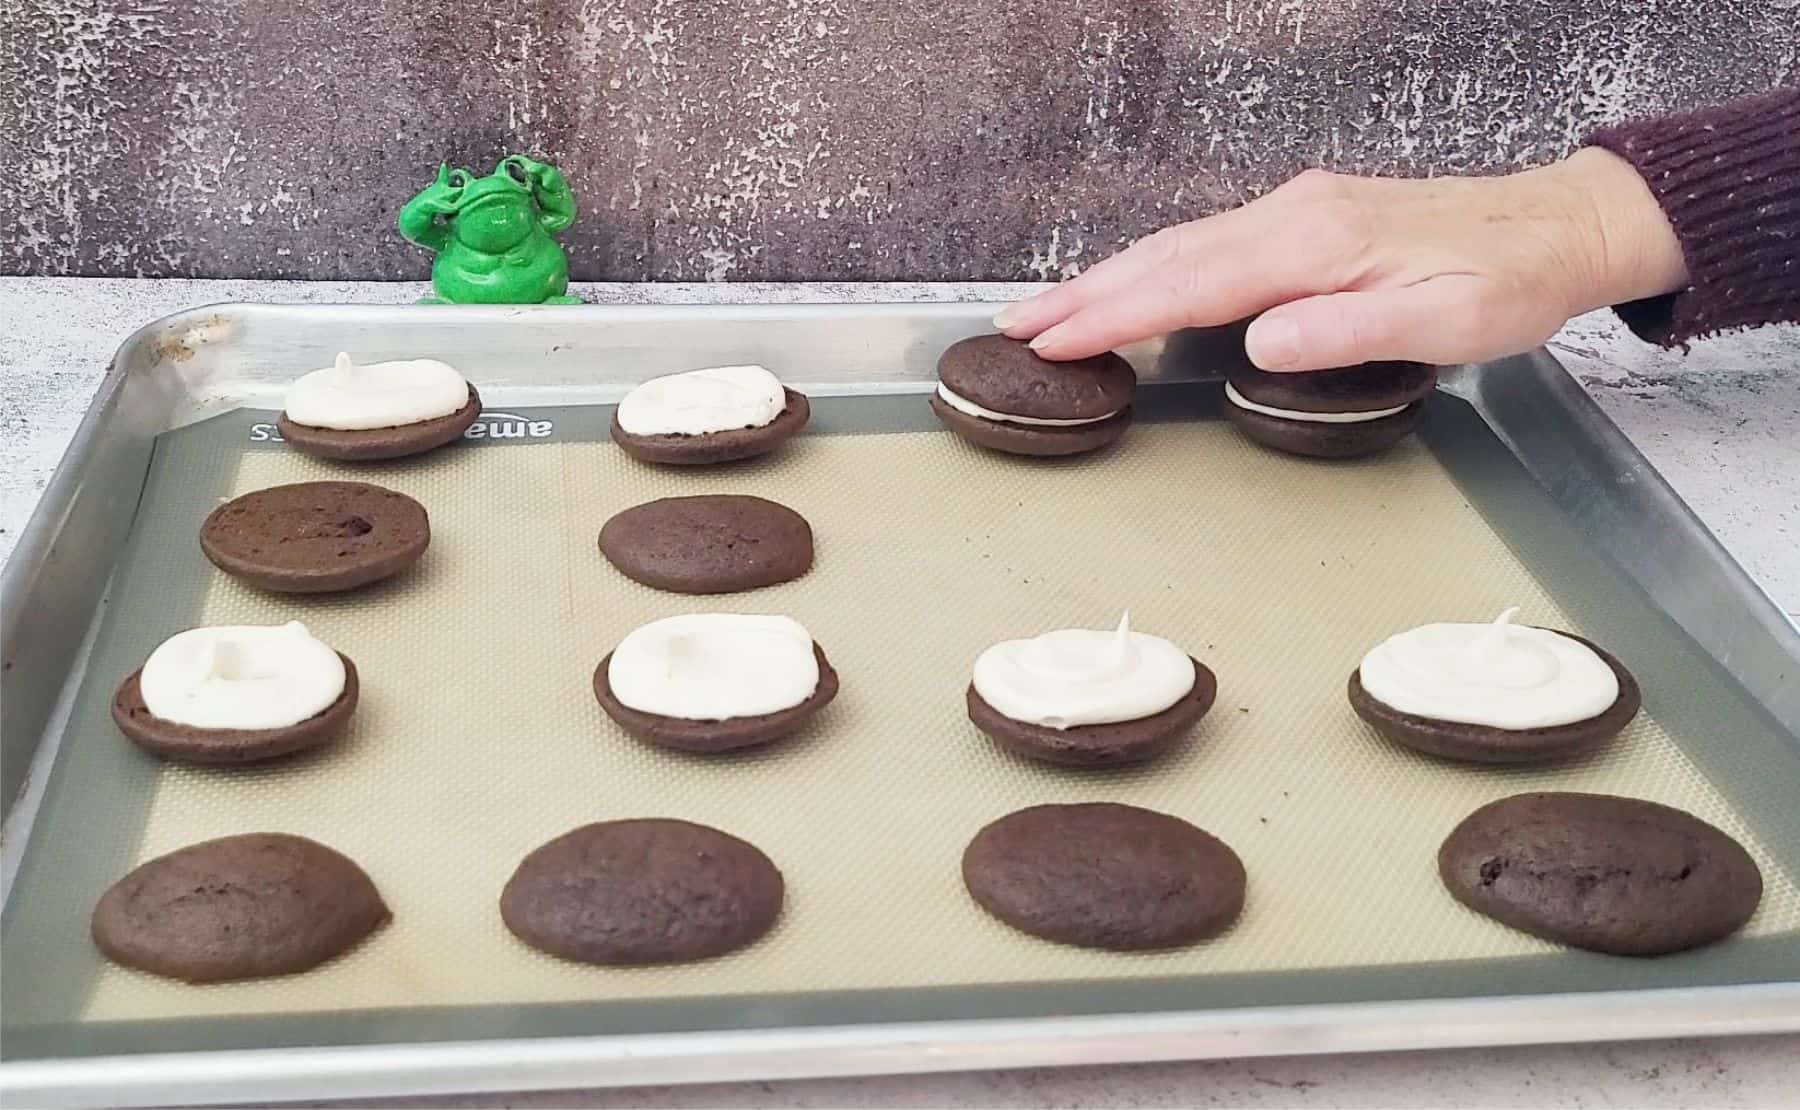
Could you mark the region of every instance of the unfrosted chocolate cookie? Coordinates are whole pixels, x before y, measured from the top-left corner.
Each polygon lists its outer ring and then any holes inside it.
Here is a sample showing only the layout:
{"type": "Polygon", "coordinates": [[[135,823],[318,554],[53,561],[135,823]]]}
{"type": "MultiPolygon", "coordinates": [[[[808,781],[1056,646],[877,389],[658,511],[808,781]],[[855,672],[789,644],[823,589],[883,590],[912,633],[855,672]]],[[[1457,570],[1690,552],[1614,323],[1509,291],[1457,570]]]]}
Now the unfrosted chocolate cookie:
{"type": "Polygon", "coordinates": [[[1217,689],[1216,675],[1208,668],[1194,659],[1195,679],[1193,687],[1176,704],[1150,717],[1121,722],[1056,729],[1007,717],[986,702],[971,683],[965,692],[969,720],[1002,746],[1021,756],[1062,764],[1089,767],[1111,766],[1143,762],[1166,752],[1186,735],[1214,703],[1217,689]]]}
{"type": "Polygon", "coordinates": [[[1759,904],[1763,885],[1759,868],[1743,847],[1721,830],[1681,810],[1637,799],[1582,793],[1530,793],[1502,799],[1475,810],[1450,833],[1437,855],[1440,877],[1451,894],[1469,908],[1515,928],[1550,941],[1616,955],[1651,956],[1681,951],[1718,941],[1745,925],[1759,904]]]}
{"type": "Polygon", "coordinates": [[[1247,882],[1243,863],[1225,843],[1185,821],[1154,811],[1109,802],[1068,805],[1040,805],[1014,812],[984,827],[967,846],[961,865],[967,891],[984,910],[1016,929],[1049,940],[1086,947],[1120,950],[1160,949],[1190,944],[1225,931],[1241,913],[1247,882]]]}
{"type": "Polygon", "coordinates": [[[595,823],[578,828],[537,848],[523,860],[502,891],[499,910],[508,929],[529,946],[558,957],[594,964],[632,965],[700,960],[742,948],[768,933],[780,914],[784,892],[783,876],[766,855],[751,844],[713,828],[680,820],[639,819],[595,823]]]}
{"type": "Polygon", "coordinates": [[[296,423],[288,418],[285,412],[277,419],[277,427],[284,441],[294,449],[312,456],[345,461],[368,461],[389,459],[419,454],[456,441],[481,416],[482,404],[475,387],[470,384],[467,403],[455,413],[428,420],[381,428],[350,430],[334,429],[296,423]]]}
{"type": "Polygon", "coordinates": [[[1041,359],[1026,343],[997,334],[962,339],[943,352],[938,365],[940,390],[929,399],[933,411],[949,428],[978,445],[1015,454],[1052,456],[1091,451],[1119,439],[1129,425],[1136,378],[1129,364],[1114,352],[1062,363],[1041,359]]]}
{"type": "Polygon", "coordinates": [[[633,737],[668,748],[701,753],[714,753],[765,744],[793,733],[835,698],[839,688],[839,678],[816,641],[813,650],[820,676],[812,695],[797,705],[773,713],[720,720],[699,720],[666,716],[633,709],[620,702],[614,694],[609,679],[610,652],[600,663],[593,676],[593,690],[604,712],[633,737]]]}
{"type": "Polygon", "coordinates": [[[1435,719],[1404,713],[1374,698],[1362,685],[1360,666],[1348,679],[1348,698],[1355,713],[1389,741],[1443,758],[1485,763],[1547,762],[1584,754],[1605,744],[1629,724],[1641,707],[1641,690],[1634,676],[1618,659],[1593,642],[1569,632],[1550,630],[1586,646],[1614,672],[1620,691],[1611,706],[1594,717],[1564,725],[1525,729],[1511,729],[1435,719]]]}
{"type": "Polygon", "coordinates": [[[141,669],[130,674],[117,690],[112,703],[112,718],[123,734],[140,748],[158,757],[183,762],[207,764],[247,763],[275,758],[324,745],[337,739],[346,730],[359,697],[358,670],[349,658],[338,652],[344,666],[344,689],[336,701],[315,716],[286,727],[262,729],[226,729],[202,728],[166,720],[151,713],[144,701],[140,686],[141,669]]]}
{"type": "Polygon", "coordinates": [[[629,455],[644,462],[673,465],[707,465],[750,458],[772,451],[800,432],[810,418],[810,405],[806,396],[792,389],[784,389],[786,405],[771,423],[762,426],[691,435],[675,434],[637,435],[624,431],[615,415],[611,424],[611,439],[629,455]]]}
{"type": "Polygon", "coordinates": [[[759,497],[743,495],[700,495],[659,499],[627,509],[608,520],[599,534],[599,549],[614,566],[631,579],[659,589],[688,594],[728,593],[772,585],[799,578],[810,569],[813,559],[813,532],[805,519],[788,507],[759,497]]]}
{"type": "Polygon", "coordinates": [[[138,970],[198,983],[273,976],[308,970],[350,949],[390,918],[389,912],[372,881],[354,862],[332,849],[300,836],[261,832],[200,842],[152,860],[130,872],[101,896],[91,920],[94,943],[112,961],[138,970]]]}
{"type": "Polygon", "coordinates": [[[1413,430],[1423,416],[1423,402],[1436,385],[1436,367],[1412,362],[1376,362],[1338,369],[1293,373],[1268,372],[1252,367],[1236,367],[1227,378],[1224,411],[1233,424],[1248,437],[1264,445],[1290,453],[1325,458],[1345,458],[1369,454],[1392,446],[1413,430]],[[1345,415],[1383,413],[1391,408],[1399,411],[1366,419],[1345,420],[1345,415]],[[1279,411],[1258,412],[1258,406],[1279,411]]]}
{"type": "Polygon", "coordinates": [[[427,512],[416,500],[392,490],[361,482],[321,481],[278,486],[246,494],[214,509],[202,525],[199,542],[208,558],[220,569],[252,585],[278,592],[309,593],[347,590],[383,579],[408,568],[422,556],[431,539],[427,512]]]}

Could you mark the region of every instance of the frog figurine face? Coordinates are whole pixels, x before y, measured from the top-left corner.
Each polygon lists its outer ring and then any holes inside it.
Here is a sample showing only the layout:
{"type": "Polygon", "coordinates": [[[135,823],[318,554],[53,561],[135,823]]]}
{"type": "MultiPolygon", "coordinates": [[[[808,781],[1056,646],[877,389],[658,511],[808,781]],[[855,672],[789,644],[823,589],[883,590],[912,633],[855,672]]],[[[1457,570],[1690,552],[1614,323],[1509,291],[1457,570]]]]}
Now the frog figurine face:
{"type": "Polygon", "coordinates": [[[575,213],[574,196],[557,168],[516,154],[502,159],[491,176],[476,178],[469,171],[441,165],[436,180],[409,200],[398,217],[399,232],[408,240],[438,253],[431,272],[435,295],[424,299],[424,303],[579,303],[579,298],[567,295],[568,272],[564,253],[551,235],[572,225],[575,213]]]}

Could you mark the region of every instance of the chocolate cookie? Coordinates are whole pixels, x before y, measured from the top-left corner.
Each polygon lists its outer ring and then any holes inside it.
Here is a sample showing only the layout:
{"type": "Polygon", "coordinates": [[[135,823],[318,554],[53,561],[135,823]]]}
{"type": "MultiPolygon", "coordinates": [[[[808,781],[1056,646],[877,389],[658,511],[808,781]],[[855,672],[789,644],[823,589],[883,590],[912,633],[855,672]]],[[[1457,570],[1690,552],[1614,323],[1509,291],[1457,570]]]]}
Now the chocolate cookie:
{"type": "Polygon", "coordinates": [[[326,428],[296,423],[283,414],[277,419],[277,427],[284,441],[294,449],[312,456],[344,461],[369,461],[397,458],[425,452],[456,441],[481,416],[482,404],[475,387],[471,385],[468,392],[468,402],[456,412],[439,418],[383,428],[348,430],[326,428]]]}
{"type": "Polygon", "coordinates": [[[1439,875],[1450,893],[1469,908],[1515,928],[1550,941],[1616,955],[1655,956],[1706,945],[1728,936],[1750,919],[1760,900],[1763,884],[1759,868],[1742,846],[1722,831],[1678,809],[1636,799],[1583,793],[1530,793],[1506,798],[1481,807],[1459,824],[1442,845],[1438,857],[1439,875]]]}
{"type": "Polygon", "coordinates": [[[835,698],[839,687],[839,678],[816,641],[812,647],[820,675],[812,696],[797,705],[773,713],[720,720],[694,720],[644,712],[627,707],[614,696],[609,679],[610,652],[600,663],[593,676],[594,692],[604,712],[633,737],[659,746],[694,752],[714,753],[765,744],[793,733],[835,698]]]}
{"type": "Polygon", "coordinates": [[[777,584],[799,578],[810,569],[813,559],[813,534],[806,520],[788,507],[758,497],[742,495],[702,495],[661,499],[627,509],[608,520],[599,534],[599,550],[625,576],[651,587],[686,594],[729,593],[777,584]]]}
{"type": "Polygon", "coordinates": [[[1068,455],[1093,450],[1119,439],[1129,425],[1136,378],[1128,362],[1112,353],[1066,362],[1051,362],[1038,357],[1026,343],[997,334],[962,339],[943,352],[938,365],[941,392],[930,397],[931,410],[951,429],[977,445],[1010,453],[1040,456],[1068,455]],[[954,398],[983,411],[968,412],[952,403],[954,398]],[[1081,421],[1073,424],[1038,424],[1034,421],[1081,421]]]}
{"type": "Polygon", "coordinates": [[[344,690],[337,700],[315,716],[287,727],[263,729],[222,729],[194,727],[155,717],[146,706],[139,685],[141,669],[129,675],[116,692],[112,704],[112,719],[124,735],[144,751],[164,759],[201,764],[247,763],[275,758],[330,743],[345,731],[359,698],[359,675],[350,658],[338,653],[345,670],[344,690]]]}
{"type": "Polygon", "coordinates": [[[1552,630],[1591,649],[1615,674],[1620,692],[1611,706],[1597,716],[1563,725],[1529,729],[1511,729],[1435,719],[1404,713],[1375,699],[1362,685],[1360,667],[1349,676],[1348,698],[1355,713],[1389,741],[1443,758],[1485,763],[1543,762],[1574,757],[1596,749],[1623,730],[1641,708],[1641,691],[1635,678],[1617,658],[1587,639],[1559,630],[1552,630]]]}
{"type": "Polygon", "coordinates": [[[772,451],[800,432],[810,419],[810,403],[804,395],[792,389],[784,389],[786,405],[772,423],[763,426],[692,435],[671,434],[635,435],[623,430],[615,414],[611,426],[611,439],[629,455],[644,462],[674,465],[705,465],[750,458],[772,451]]]}
{"type": "Polygon", "coordinates": [[[423,554],[431,539],[427,512],[418,502],[403,494],[363,482],[321,481],[278,486],[246,494],[214,509],[202,525],[199,542],[208,558],[220,569],[252,585],[276,592],[309,593],[347,590],[384,579],[414,564],[423,554]]]}
{"type": "Polygon", "coordinates": [[[1423,415],[1423,401],[1435,387],[1436,367],[1413,362],[1377,362],[1339,369],[1296,373],[1278,373],[1242,366],[1229,373],[1224,411],[1233,424],[1252,440],[1288,453],[1327,458],[1344,458],[1368,454],[1392,446],[1415,428],[1423,415]],[[1355,421],[1306,420],[1257,411],[1245,403],[1291,412],[1319,414],[1369,413],[1397,408],[1401,411],[1371,419],[1355,421]]]}
{"type": "Polygon", "coordinates": [[[372,881],[354,862],[330,848],[300,836],[260,833],[219,838],[188,846],[139,866],[102,894],[92,917],[92,936],[97,947],[112,961],[138,970],[198,983],[273,976],[307,970],[351,949],[391,916],[372,881]]]}
{"type": "Polygon", "coordinates": [[[1109,803],[1033,806],[1008,815],[984,827],[966,848],[961,865],[965,886],[980,907],[1007,924],[1033,936],[1078,946],[1118,950],[1162,949],[1190,944],[1222,932],[1238,918],[1246,893],[1246,871],[1236,854],[1220,840],[1178,818],[1145,809],[1109,803]]]}
{"type": "Polygon", "coordinates": [[[1214,703],[1217,688],[1216,675],[1195,659],[1195,680],[1192,689],[1170,708],[1152,716],[1130,721],[1057,729],[1008,718],[983,700],[972,683],[966,691],[968,717],[981,731],[1015,754],[1058,764],[1091,767],[1131,764],[1149,760],[1174,747],[1193,727],[1214,703]]]}
{"type": "Polygon", "coordinates": [[[561,958],[596,964],[629,965],[691,961],[720,955],[746,946],[765,935],[779,918],[784,892],[783,876],[767,856],[753,845],[715,829],[679,820],[641,819],[588,824],[557,838],[529,853],[506,884],[499,902],[506,928],[531,947],[561,958]]]}

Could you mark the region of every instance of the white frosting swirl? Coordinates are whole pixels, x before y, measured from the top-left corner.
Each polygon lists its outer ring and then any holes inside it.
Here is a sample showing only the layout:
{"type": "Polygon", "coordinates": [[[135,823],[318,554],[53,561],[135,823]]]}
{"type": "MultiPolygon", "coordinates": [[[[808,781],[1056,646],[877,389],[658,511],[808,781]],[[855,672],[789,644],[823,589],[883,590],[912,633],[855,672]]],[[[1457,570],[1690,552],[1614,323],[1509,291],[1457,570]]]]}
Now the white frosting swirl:
{"type": "Polygon", "coordinates": [[[629,708],[668,717],[707,721],[765,715],[799,705],[813,695],[820,678],[812,637],[802,625],[786,616],[704,613],[671,617],[645,624],[628,634],[616,647],[608,665],[608,681],[617,700],[629,708]]]}
{"type": "Polygon", "coordinates": [[[277,626],[219,626],[190,629],[165,640],[148,658],[140,672],[140,693],[151,714],[164,720],[200,729],[272,729],[294,725],[313,717],[335,703],[345,690],[346,671],[340,656],[297,621],[277,626]]]}
{"type": "Polygon", "coordinates": [[[997,642],[976,658],[972,682],[979,696],[1002,715],[1023,722],[1058,729],[1135,720],[1152,716],[1173,706],[1192,690],[1196,675],[1194,663],[1186,653],[1167,639],[1130,631],[1128,613],[1114,631],[1068,629],[1048,632],[1034,638],[997,642]]]}
{"type": "Polygon", "coordinates": [[[617,407],[617,419],[622,430],[633,435],[695,435],[765,426],[773,422],[787,406],[782,383],[765,367],[749,365],[709,368],[668,375],[648,380],[630,391],[617,407]]]}
{"type": "Polygon", "coordinates": [[[1041,418],[1001,413],[981,406],[956,393],[940,382],[937,387],[937,395],[950,407],[971,416],[991,421],[1031,426],[1068,427],[1093,424],[1112,418],[1119,410],[1097,417],[1074,419],[1041,418]]]}
{"type": "Polygon", "coordinates": [[[288,419],[301,425],[340,430],[368,430],[417,423],[451,415],[469,403],[469,384],[462,374],[446,363],[431,358],[355,365],[347,353],[338,353],[334,366],[305,374],[290,387],[284,405],[288,419]]]}
{"type": "Polygon", "coordinates": [[[1554,631],[1512,624],[1517,608],[1510,608],[1490,624],[1440,623],[1426,625],[1389,637],[1362,658],[1359,680],[1371,697],[1399,711],[1421,717],[1512,730],[1524,730],[1569,724],[1598,716],[1615,702],[1619,693],[1618,677],[1606,661],[1584,644],[1554,631]]]}
{"type": "Polygon", "coordinates": [[[1397,414],[1405,410],[1407,405],[1360,412],[1312,412],[1279,408],[1255,403],[1244,396],[1228,381],[1225,386],[1225,395],[1228,401],[1239,408],[1278,418],[1311,423],[1356,423],[1372,421],[1397,414]]]}

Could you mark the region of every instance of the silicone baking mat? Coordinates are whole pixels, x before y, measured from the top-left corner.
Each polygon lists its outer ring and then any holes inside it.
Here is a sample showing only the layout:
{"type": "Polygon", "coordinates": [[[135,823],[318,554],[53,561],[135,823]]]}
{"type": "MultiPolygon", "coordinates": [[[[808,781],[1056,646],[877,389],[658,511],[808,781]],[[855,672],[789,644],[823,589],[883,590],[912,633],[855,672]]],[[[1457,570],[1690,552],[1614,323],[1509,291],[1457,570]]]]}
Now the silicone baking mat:
{"type": "Polygon", "coordinates": [[[1451,397],[1433,400],[1433,448],[1417,437],[1376,459],[1323,465],[1258,449],[1217,419],[1207,387],[1168,387],[1167,400],[1200,419],[1140,423],[1118,447],[1076,460],[1026,461],[976,449],[934,427],[919,396],[821,399],[815,429],[768,459],[715,469],[653,469],[605,441],[603,406],[489,416],[487,438],[399,464],[357,468],[311,460],[270,443],[266,417],[241,412],[161,437],[137,525],[7,921],[6,1023],[12,1029],[182,1018],[512,1006],[653,1001],[1055,983],[1233,982],[1246,1003],[1313,973],[1390,970],[1385,997],[1446,991],[1481,970],[1513,991],[1632,984],[1640,964],[1562,951],[1462,909],[1438,885],[1436,845],[1461,816],[1495,798],[1536,788],[1616,792],[1680,806],[1745,842],[1768,880],[1760,911],[1739,940],[1655,966],[1717,979],[1755,977],[1757,941],[1800,931],[1791,824],[1751,821],[1727,792],[1770,772],[1769,731],[1673,632],[1607,578],[1532,502],[1487,431],[1451,397]],[[1573,629],[1607,644],[1644,679],[1647,709],[1604,754],[1552,769],[1480,768],[1435,761],[1383,743],[1349,711],[1343,685],[1365,649],[1395,630],[1438,619],[1484,620],[1515,604],[1527,622],[1573,629]],[[302,833],[343,851],[367,869],[394,911],[393,923],[347,956],[311,974],[196,988],[105,965],[88,944],[87,917],[100,890],[141,861],[202,839],[251,830],[302,833]],[[960,886],[959,853],[981,825],[1022,806],[1082,800],[1127,802],[1178,815],[1221,837],[1243,857],[1251,882],[1243,918],[1222,938],[1169,953],[1121,955],[1057,946],[1015,933],[979,912],[960,886]],[[587,968],[534,953],[503,929],[496,897],[520,857],[545,840],[591,820],[680,816],[751,840],[784,870],[789,897],[777,930],[747,951],[700,964],[639,969],[587,968]],[[365,685],[352,733],[333,749],[264,767],[212,769],[160,764],[131,750],[107,719],[109,690],[162,638],[192,624],[279,622],[298,618],[357,662],[365,685]],[[1037,765],[1000,752],[965,719],[962,695],[973,658],[990,642],[1066,626],[1111,627],[1127,609],[1136,628],[1171,638],[1218,673],[1219,701],[1186,745],[1147,767],[1096,773],[1037,765]],[[631,741],[598,710],[589,685],[595,663],[636,624],[673,613],[712,610],[788,613],[809,627],[842,674],[842,694],[802,735],[763,750],[720,758],[688,757],[631,741]],[[193,537],[217,499],[280,483],[329,477],[365,478],[416,496],[432,514],[432,548],[412,573],[367,590],[315,599],[259,593],[211,570],[193,537]],[[770,495],[806,515],[817,534],[816,569],[795,583],[723,598],[683,598],[631,583],[602,560],[595,536],[609,514],[656,497],[707,492],[770,495]]]}

